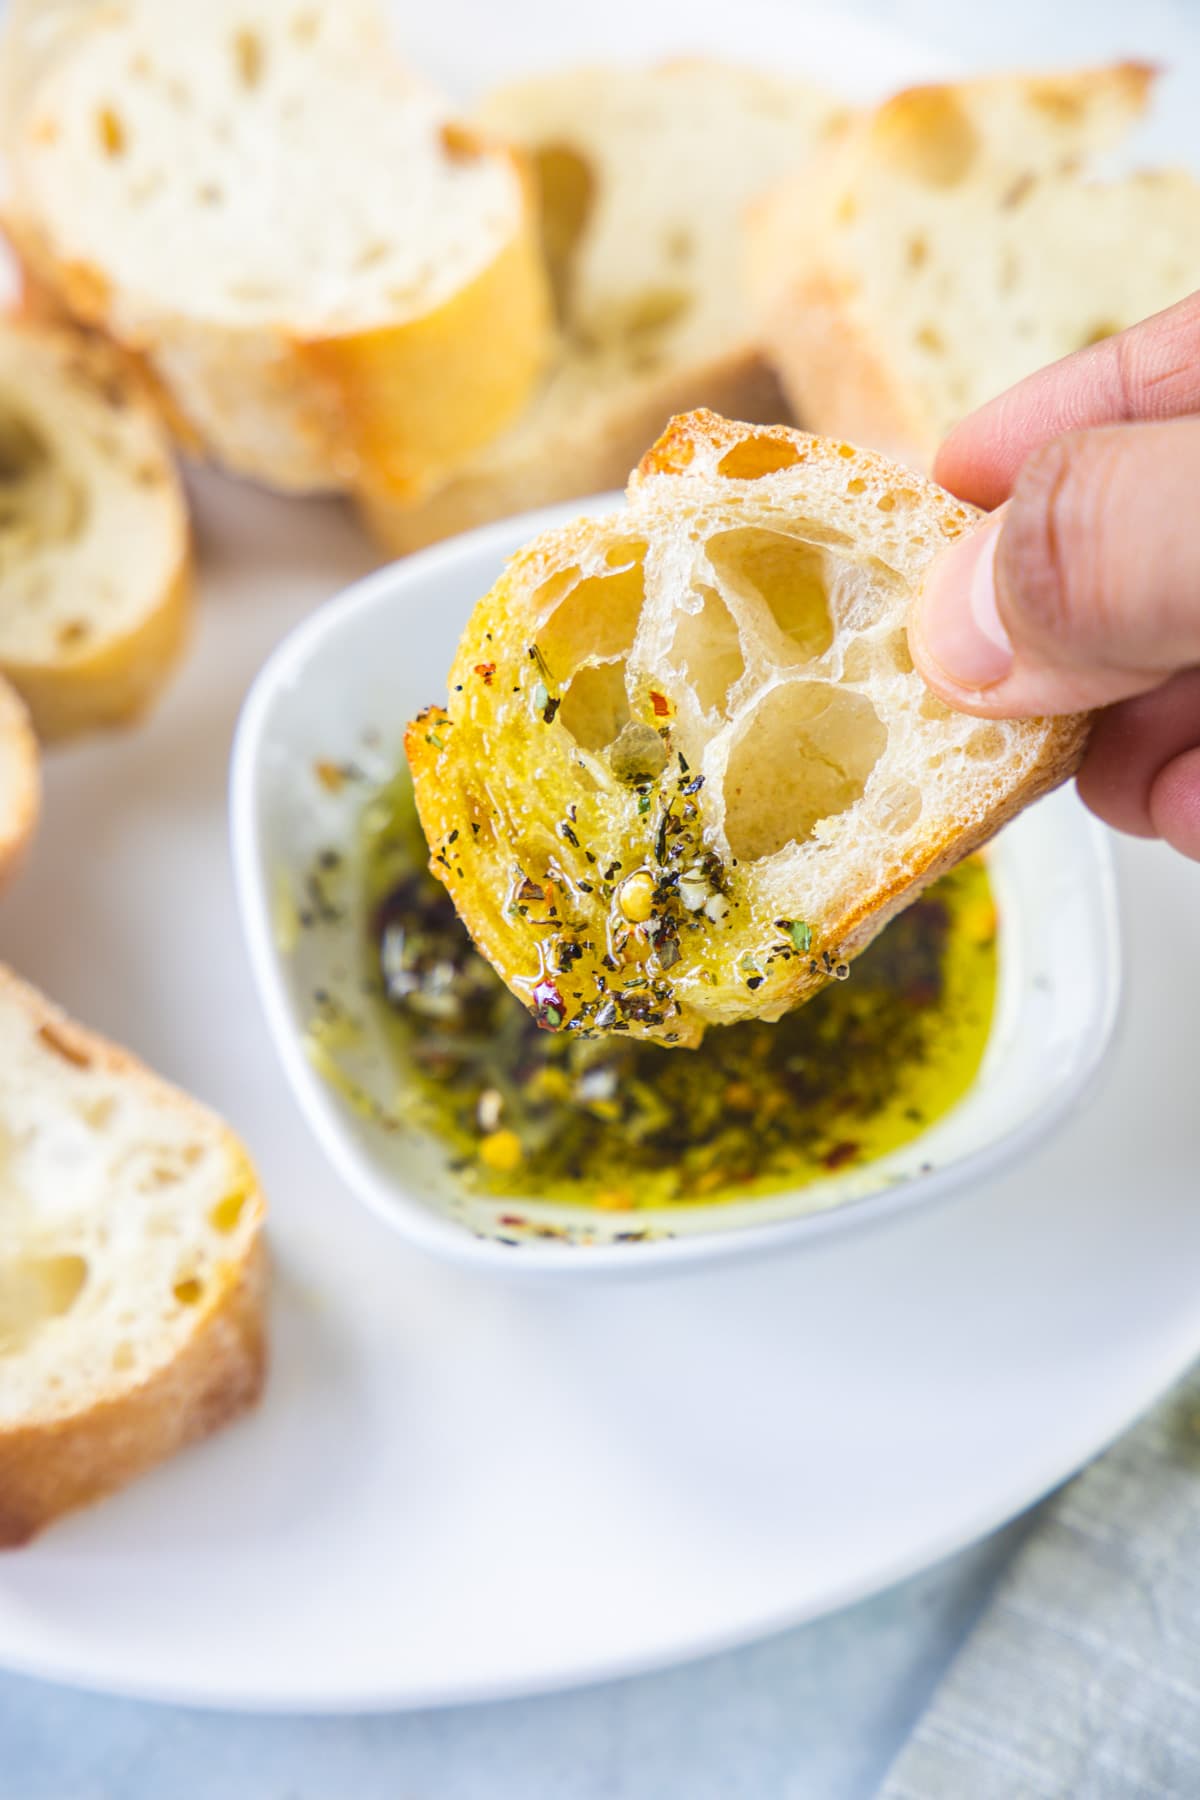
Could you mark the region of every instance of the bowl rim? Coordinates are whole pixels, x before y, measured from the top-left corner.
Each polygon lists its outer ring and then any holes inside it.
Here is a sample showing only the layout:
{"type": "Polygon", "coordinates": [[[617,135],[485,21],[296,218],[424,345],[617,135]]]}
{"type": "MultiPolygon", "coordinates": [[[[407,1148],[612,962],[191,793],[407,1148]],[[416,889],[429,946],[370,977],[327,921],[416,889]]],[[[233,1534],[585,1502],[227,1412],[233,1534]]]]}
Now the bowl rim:
{"type": "Polygon", "coordinates": [[[1107,831],[1090,815],[1082,821],[1094,865],[1097,922],[1105,953],[1099,961],[1088,1014],[1079,1026],[1071,1068],[1027,1118],[1002,1137],[961,1153],[952,1162],[845,1203],[784,1219],[688,1235],[608,1244],[523,1239],[513,1244],[497,1242],[431,1207],[386,1175],[347,1129],[341,1102],[309,1060],[294,1021],[282,955],[274,940],[260,807],[262,755],[277,697],[298,685],[324,643],[381,604],[416,605],[425,579],[494,552],[500,564],[532,535],[586,513],[613,510],[624,497],[617,493],[587,497],[493,522],[384,565],[329,598],[281,639],[257,674],[239,713],[230,759],[229,828],[238,908],[258,998],[293,1098],[331,1166],[354,1195],[395,1232],[421,1250],[469,1267],[519,1277],[659,1274],[791,1250],[811,1251],[853,1233],[893,1223],[998,1175],[1050,1137],[1093,1087],[1111,1042],[1120,1010],[1122,963],[1116,881],[1107,831]]]}

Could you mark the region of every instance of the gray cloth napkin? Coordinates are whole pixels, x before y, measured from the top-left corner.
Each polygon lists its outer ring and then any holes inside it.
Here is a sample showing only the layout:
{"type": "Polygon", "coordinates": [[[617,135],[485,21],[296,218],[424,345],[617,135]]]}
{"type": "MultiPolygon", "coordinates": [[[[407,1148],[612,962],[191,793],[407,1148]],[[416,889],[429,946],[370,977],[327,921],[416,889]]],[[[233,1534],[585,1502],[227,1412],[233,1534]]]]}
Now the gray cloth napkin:
{"type": "Polygon", "coordinates": [[[1055,1497],[1016,1556],[880,1790],[882,1800],[1200,1800],[1200,1375],[1193,1374],[1133,1430],[1055,1497]]]}

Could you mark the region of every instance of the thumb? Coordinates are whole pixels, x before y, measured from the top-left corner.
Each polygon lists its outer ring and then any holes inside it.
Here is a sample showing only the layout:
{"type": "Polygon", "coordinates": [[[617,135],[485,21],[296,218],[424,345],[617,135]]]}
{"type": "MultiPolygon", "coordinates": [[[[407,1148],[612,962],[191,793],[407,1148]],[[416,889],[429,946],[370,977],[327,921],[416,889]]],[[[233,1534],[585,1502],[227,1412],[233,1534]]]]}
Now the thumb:
{"type": "Polygon", "coordinates": [[[1013,717],[1087,710],[1147,691],[1178,670],[1200,664],[1200,418],[1159,423],[1121,425],[1069,435],[1042,446],[1024,462],[1010,501],[974,533],[943,552],[930,568],[909,624],[913,660],[930,686],[951,705],[986,716],[1013,717]]]}

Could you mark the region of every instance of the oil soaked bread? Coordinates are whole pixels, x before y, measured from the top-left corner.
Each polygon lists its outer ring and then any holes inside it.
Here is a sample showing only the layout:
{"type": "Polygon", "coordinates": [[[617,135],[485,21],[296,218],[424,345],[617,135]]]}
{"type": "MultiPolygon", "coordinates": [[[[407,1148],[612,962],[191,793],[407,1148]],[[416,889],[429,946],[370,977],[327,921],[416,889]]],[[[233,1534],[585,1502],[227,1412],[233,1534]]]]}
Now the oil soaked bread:
{"type": "Polygon", "coordinates": [[[927,690],[908,658],[905,617],[922,573],[938,550],[974,527],[978,513],[882,457],[781,427],[747,426],[699,412],[676,419],[633,474],[624,511],[546,533],[516,557],[473,614],[451,673],[448,699],[412,724],[406,740],[432,863],[482,952],[550,1030],[621,1031],[692,1045],[710,1024],[779,1016],[837,976],[901,906],[1025,804],[1072,773],[1085,742],[1085,720],[984,722],[951,712],[927,690]]]}

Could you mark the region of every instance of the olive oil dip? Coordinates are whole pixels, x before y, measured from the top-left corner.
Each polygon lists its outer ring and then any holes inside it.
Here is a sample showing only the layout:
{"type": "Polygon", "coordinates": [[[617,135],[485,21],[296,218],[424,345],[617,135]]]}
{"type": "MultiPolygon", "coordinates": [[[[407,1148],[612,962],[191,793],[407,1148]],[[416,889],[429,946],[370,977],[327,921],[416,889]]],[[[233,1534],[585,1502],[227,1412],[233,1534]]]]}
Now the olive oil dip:
{"type": "Polygon", "coordinates": [[[775,1024],[752,1022],[710,1029],[697,1050],[681,1050],[615,1036],[585,1038],[543,1030],[475,950],[444,889],[432,876],[406,770],[369,803],[363,818],[368,978],[385,1012],[399,1068],[404,1115],[443,1141],[465,1183],[481,1191],[621,1210],[737,1200],[810,1182],[894,1151],[924,1132],[963,1097],[976,1076],[987,1042],[997,987],[996,915],[985,865],[974,857],[946,875],[898,917],[854,964],[851,974],[775,1024]]]}

